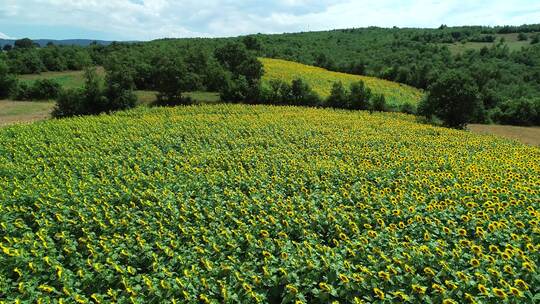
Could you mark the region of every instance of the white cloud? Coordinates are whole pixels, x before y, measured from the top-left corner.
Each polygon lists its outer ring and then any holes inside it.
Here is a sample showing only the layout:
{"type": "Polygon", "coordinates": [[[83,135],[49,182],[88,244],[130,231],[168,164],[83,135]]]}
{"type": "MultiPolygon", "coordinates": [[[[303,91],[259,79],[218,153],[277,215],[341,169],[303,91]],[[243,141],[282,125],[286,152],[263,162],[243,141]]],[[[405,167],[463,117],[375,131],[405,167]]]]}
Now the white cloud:
{"type": "Polygon", "coordinates": [[[13,38],[1,32],[0,33],[0,39],[13,39],[13,38]]]}
{"type": "Polygon", "coordinates": [[[540,2],[533,0],[516,0],[512,1],[492,0],[463,1],[455,0],[427,0],[409,1],[387,0],[370,1],[364,0],[279,0],[275,1],[255,0],[110,0],[103,1],[93,0],[2,0],[3,4],[0,8],[0,26],[9,22],[23,24],[27,27],[43,25],[61,27],[77,27],[93,33],[97,32],[108,33],[120,39],[152,39],[166,37],[184,37],[203,36],[208,37],[227,36],[261,32],[269,33],[370,26],[435,27],[443,23],[450,25],[478,24],[483,25],[535,23],[540,19],[540,2]]]}

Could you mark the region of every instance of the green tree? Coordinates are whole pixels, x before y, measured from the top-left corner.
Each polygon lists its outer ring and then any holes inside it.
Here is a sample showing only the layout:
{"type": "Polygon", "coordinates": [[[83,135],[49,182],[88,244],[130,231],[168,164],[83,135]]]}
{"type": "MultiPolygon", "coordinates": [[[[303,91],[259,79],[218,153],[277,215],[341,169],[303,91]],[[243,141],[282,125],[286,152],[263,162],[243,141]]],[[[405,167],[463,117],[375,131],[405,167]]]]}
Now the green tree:
{"type": "Polygon", "coordinates": [[[348,98],[347,93],[342,83],[343,82],[335,82],[332,87],[330,95],[327,99],[326,101],[326,105],[330,107],[337,108],[341,108],[345,109],[348,108],[348,98]]]}
{"type": "Polygon", "coordinates": [[[388,109],[385,96],[382,94],[375,94],[377,95],[373,95],[371,101],[371,110],[381,112],[387,111],[388,109]]]}
{"type": "Polygon", "coordinates": [[[456,128],[462,128],[468,123],[474,120],[474,119],[483,108],[478,88],[473,79],[467,74],[459,70],[452,70],[440,76],[438,80],[429,87],[429,91],[426,98],[422,101],[419,107],[419,113],[428,117],[436,116],[442,120],[446,126],[456,128]]]}
{"type": "Polygon", "coordinates": [[[318,95],[312,90],[310,86],[301,79],[296,79],[292,81],[290,93],[290,97],[292,104],[296,105],[313,106],[319,105],[321,101],[318,95]]]}
{"type": "Polygon", "coordinates": [[[162,105],[171,105],[188,104],[192,102],[187,98],[183,98],[182,94],[192,83],[193,79],[191,79],[186,66],[181,58],[177,57],[171,58],[167,57],[163,57],[157,64],[154,77],[156,84],[156,90],[158,91],[157,104],[162,105]]]}
{"type": "Polygon", "coordinates": [[[16,86],[17,82],[16,78],[13,75],[9,73],[9,69],[7,65],[1,57],[0,60],[0,98],[7,98],[10,93],[14,88],[16,86]]]}
{"type": "Polygon", "coordinates": [[[125,63],[119,62],[115,62],[114,64],[110,64],[107,68],[105,95],[107,99],[107,102],[104,110],[109,111],[123,110],[135,107],[137,102],[137,97],[134,92],[135,87],[134,78],[135,71],[125,63]]]}
{"type": "Polygon", "coordinates": [[[359,81],[351,84],[350,87],[348,99],[349,108],[355,110],[365,110],[369,109],[370,105],[370,100],[372,96],[371,90],[367,87],[363,81],[359,81]]]}
{"type": "Polygon", "coordinates": [[[16,40],[14,43],[15,48],[23,49],[32,48],[34,47],[34,43],[31,39],[27,38],[23,38],[23,39],[16,40]]]}
{"type": "Polygon", "coordinates": [[[247,51],[246,47],[242,44],[238,43],[229,43],[222,47],[215,50],[215,56],[219,63],[233,74],[234,78],[238,78],[240,76],[244,76],[249,84],[254,84],[260,80],[264,72],[262,65],[254,55],[247,51]]]}
{"type": "Polygon", "coordinates": [[[521,31],[518,35],[518,40],[520,41],[524,41],[528,40],[528,38],[527,34],[526,34],[522,32],[521,31]]]}

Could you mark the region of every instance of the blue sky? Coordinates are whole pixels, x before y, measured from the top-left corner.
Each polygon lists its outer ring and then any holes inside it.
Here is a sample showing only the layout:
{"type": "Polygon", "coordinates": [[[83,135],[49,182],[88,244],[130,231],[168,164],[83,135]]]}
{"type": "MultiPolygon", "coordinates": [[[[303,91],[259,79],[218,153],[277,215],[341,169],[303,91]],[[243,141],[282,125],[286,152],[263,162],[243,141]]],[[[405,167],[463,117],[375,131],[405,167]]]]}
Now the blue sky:
{"type": "Polygon", "coordinates": [[[540,0],[523,0],[501,1],[497,0],[439,1],[428,0],[410,1],[382,0],[373,1],[355,0],[278,0],[272,1],[248,0],[0,0],[0,38],[43,38],[62,39],[77,38],[115,40],[147,40],[169,37],[218,37],[257,33],[277,33],[371,26],[436,27],[441,24],[454,25],[515,25],[540,22],[540,0]]]}

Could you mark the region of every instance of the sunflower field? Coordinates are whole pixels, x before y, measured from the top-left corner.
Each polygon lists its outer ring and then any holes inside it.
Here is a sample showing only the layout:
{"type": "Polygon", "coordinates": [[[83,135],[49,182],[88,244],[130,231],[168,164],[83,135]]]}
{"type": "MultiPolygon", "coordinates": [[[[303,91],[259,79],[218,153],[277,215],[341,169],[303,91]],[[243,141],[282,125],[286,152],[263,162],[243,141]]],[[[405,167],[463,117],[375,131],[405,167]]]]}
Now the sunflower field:
{"type": "Polygon", "coordinates": [[[289,83],[296,79],[300,78],[310,85],[314,92],[324,98],[329,97],[332,86],[335,82],[342,82],[347,89],[353,82],[363,81],[375,94],[383,94],[390,105],[399,106],[405,103],[413,105],[417,105],[424,95],[422,91],[416,88],[406,85],[373,77],[356,75],[330,71],[318,67],[306,65],[295,62],[277,59],[263,58],[259,58],[263,66],[265,72],[263,76],[263,84],[268,82],[273,79],[282,80],[289,83]]]}
{"type": "Polygon", "coordinates": [[[50,121],[0,128],[0,303],[433,303],[539,303],[540,294],[540,148],[487,136],[417,124],[413,116],[393,113],[373,113],[310,108],[234,105],[208,105],[158,109],[142,108],[115,114],[50,121]]]}

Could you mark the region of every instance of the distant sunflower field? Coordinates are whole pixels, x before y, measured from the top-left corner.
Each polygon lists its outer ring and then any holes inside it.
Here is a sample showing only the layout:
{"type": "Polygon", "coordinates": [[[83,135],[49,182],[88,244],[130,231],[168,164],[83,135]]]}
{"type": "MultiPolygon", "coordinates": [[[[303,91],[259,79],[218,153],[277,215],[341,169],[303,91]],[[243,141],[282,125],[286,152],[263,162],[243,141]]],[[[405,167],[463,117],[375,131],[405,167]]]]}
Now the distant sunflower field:
{"type": "Polygon", "coordinates": [[[399,106],[405,103],[413,105],[417,105],[422,98],[424,94],[421,90],[410,86],[373,77],[356,75],[330,71],[318,67],[306,65],[295,62],[277,59],[263,58],[259,58],[264,68],[263,84],[268,82],[273,79],[282,80],[289,83],[296,79],[300,78],[310,85],[313,90],[322,97],[325,98],[329,96],[334,82],[342,82],[347,89],[353,82],[363,81],[375,94],[383,94],[390,105],[399,106]]]}
{"type": "Polygon", "coordinates": [[[539,303],[540,296],[540,149],[496,138],[419,124],[406,114],[355,112],[309,108],[233,105],[210,105],[160,109],[141,108],[117,114],[49,121],[0,129],[0,303],[479,303],[539,303]]]}

